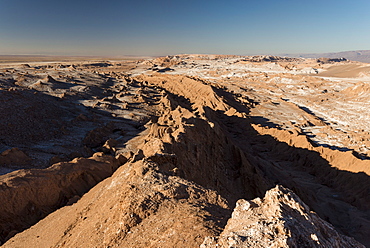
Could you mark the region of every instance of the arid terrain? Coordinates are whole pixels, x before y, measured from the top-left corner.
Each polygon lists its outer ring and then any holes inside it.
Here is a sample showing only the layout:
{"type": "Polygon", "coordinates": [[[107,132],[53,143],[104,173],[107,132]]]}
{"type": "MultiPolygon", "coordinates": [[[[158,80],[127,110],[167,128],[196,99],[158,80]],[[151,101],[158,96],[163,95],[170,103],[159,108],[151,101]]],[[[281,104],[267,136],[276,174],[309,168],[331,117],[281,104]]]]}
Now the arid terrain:
{"type": "Polygon", "coordinates": [[[318,58],[322,57],[329,58],[345,58],[353,61],[357,61],[366,63],[370,63],[370,50],[358,50],[354,51],[335,52],[329,53],[314,53],[308,54],[310,53],[296,54],[280,54],[280,56],[292,57],[313,58],[318,58]]]}
{"type": "Polygon", "coordinates": [[[59,59],[0,58],[0,244],[4,247],[295,247],[370,247],[370,64],[340,59],[310,59],[269,56],[179,55],[147,59],[129,58],[124,60],[91,58],[59,59]]]}

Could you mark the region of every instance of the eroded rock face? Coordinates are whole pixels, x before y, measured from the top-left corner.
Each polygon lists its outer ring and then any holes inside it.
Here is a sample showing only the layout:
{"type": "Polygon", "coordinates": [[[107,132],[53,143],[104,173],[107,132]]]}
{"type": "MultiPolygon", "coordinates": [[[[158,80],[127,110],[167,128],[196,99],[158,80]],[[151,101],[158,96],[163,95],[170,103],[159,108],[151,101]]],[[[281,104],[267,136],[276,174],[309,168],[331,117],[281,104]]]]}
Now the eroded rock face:
{"type": "MultiPolygon", "coordinates": [[[[302,99],[307,99],[307,103],[316,103],[310,97],[321,91],[319,99],[325,102],[343,88],[307,74],[318,62],[259,55],[255,61],[235,56],[186,55],[163,58],[141,63],[142,68],[132,69],[129,74],[122,73],[121,65],[90,64],[52,72],[49,67],[42,67],[43,72],[31,77],[34,72],[29,69],[15,82],[10,76],[15,73],[3,71],[9,91],[0,92],[3,110],[14,114],[4,115],[0,148],[9,150],[1,155],[9,156],[11,147],[17,147],[33,160],[29,163],[40,159],[40,150],[51,166],[47,168],[15,171],[0,177],[0,242],[6,242],[3,247],[199,247],[203,242],[203,247],[332,247],[362,247],[352,239],[337,233],[327,221],[344,234],[352,237],[366,245],[370,245],[369,198],[368,190],[370,183],[367,162],[351,154],[328,147],[315,146],[304,131],[317,126],[329,134],[339,133],[316,115],[302,99]],[[36,107],[28,110],[25,103],[34,103],[36,107]],[[13,112],[14,102],[21,111],[13,112]],[[318,214],[311,213],[307,205],[318,214]],[[33,147],[25,146],[27,140],[33,147]],[[236,204],[233,216],[229,219],[236,204]]],[[[347,87],[339,96],[350,95],[346,100],[361,94],[362,103],[367,101],[367,83],[347,87]]],[[[323,64],[320,71],[330,66],[323,64]]]]}
{"type": "Polygon", "coordinates": [[[227,203],[217,192],[207,189],[176,176],[170,176],[160,172],[157,164],[144,158],[138,159],[137,153],[132,160],[119,168],[113,176],[102,182],[92,189],[73,205],[62,208],[48,216],[26,231],[18,234],[7,242],[3,247],[197,247],[203,240],[205,236],[217,235],[222,229],[224,216],[229,214],[227,203]]]}
{"type": "Polygon", "coordinates": [[[257,198],[253,200],[249,201],[242,199],[238,200],[235,208],[223,232],[217,237],[207,237],[200,248],[221,247],[231,247],[235,248],[242,247],[326,247],[365,247],[353,239],[340,234],[335,230],[333,226],[320,218],[313,212],[311,212],[307,205],[296,195],[290,190],[279,185],[268,191],[263,199],[257,198]]]}
{"type": "Polygon", "coordinates": [[[119,161],[112,157],[96,152],[92,158],[77,158],[69,162],[65,162],[57,163],[46,169],[34,169],[17,171],[4,175],[0,175],[0,197],[1,201],[0,208],[0,242],[4,241],[12,236],[16,233],[34,224],[39,220],[60,207],[65,205],[72,198],[79,197],[103,179],[109,176],[116,170],[119,165],[119,161]]]}

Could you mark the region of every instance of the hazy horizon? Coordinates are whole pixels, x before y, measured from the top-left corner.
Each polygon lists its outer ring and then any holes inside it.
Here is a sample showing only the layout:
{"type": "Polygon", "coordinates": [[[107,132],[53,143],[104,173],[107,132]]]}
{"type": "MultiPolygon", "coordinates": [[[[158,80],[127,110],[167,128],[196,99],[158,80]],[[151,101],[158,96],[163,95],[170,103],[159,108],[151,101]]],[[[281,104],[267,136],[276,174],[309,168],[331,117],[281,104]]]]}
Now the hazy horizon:
{"type": "Polygon", "coordinates": [[[297,53],[255,53],[241,54],[233,53],[235,54],[228,53],[230,54],[224,53],[170,53],[166,54],[148,55],[132,55],[128,54],[116,55],[109,55],[104,54],[94,55],[84,54],[86,55],[66,54],[56,54],[52,53],[46,54],[37,53],[31,54],[1,54],[0,52],[0,56],[16,56],[23,57],[21,56],[28,57],[26,56],[33,57],[79,57],[83,58],[84,57],[89,58],[87,57],[98,58],[115,58],[136,57],[140,58],[141,57],[145,58],[154,57],[170,56],[186,54],[213,55],[211,54],[218,55],[238,55],[243,56],[266,55],[288,56],[317,55],[334,54],[350,52],[369,51],[370,53],[370,50],[365,50],[361,50],[343,51],[336,51],[316,53],[315,52],[297,53]]]}
{"type": "Polygon", "coordinates": [[[87,3],[81,0],[57,2],[42,0],[29,1],[11,0],[1,0],[0,5],[0,28],[2,35],[0,42],[0,55],[46,55],[69,56],[156,56],[172,54],[238,54],[242,55],[261,54],[306,53],[323,53],[362,50],[370,50],[370,35],[367,31],[370,17],[367,12],[370,7],[370,1],[320,1],[316,0],[308,2],[294,1],[235,1],[158,1],[140,0],[135,2],[114,0],[107,2],[92,0],[87,3]]]}

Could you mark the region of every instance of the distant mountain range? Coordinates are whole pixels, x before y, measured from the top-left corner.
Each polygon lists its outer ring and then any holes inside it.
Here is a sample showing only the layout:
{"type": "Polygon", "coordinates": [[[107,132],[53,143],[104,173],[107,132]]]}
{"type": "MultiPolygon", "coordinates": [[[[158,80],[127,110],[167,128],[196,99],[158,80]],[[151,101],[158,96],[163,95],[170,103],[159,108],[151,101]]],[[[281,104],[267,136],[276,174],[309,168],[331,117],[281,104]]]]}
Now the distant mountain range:
{"type": "Polygon", "coordinates": [[[345,58],[349,60],[356,61],[364,62],[366,63],[370,63],[370,50],[359,50],[357,51],[350,51],[331,53],[322,53],[292,54],[279,54],[279,56],[293,57],[312,58],[323,58],[321,57],[330,58],[345,58]]]}

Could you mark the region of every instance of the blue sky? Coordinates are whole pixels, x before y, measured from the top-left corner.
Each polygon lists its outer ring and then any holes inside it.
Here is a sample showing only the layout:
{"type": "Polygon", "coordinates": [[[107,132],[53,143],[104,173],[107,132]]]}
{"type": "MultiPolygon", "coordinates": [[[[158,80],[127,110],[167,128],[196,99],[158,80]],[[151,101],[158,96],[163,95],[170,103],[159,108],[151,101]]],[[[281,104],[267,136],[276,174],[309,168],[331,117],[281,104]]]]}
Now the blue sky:
{"type": "Polygon", "coordinates": [[[297,53],[324,52],[332,52],[354,50],[370,50],[370,1],[366,0],[319,0],[304,1],[300,0],[257,0],[253,1],[231,0],[226,1],[194,0],[179,1],[161,0],[138,0],[134,1],[116,0],[101,1],[93,0],[65,0],[61,1],[47,0],[0,0],[0,54],[45,54],[68,55],[160,55],[188,53],[239,54],[297,53]]]}

